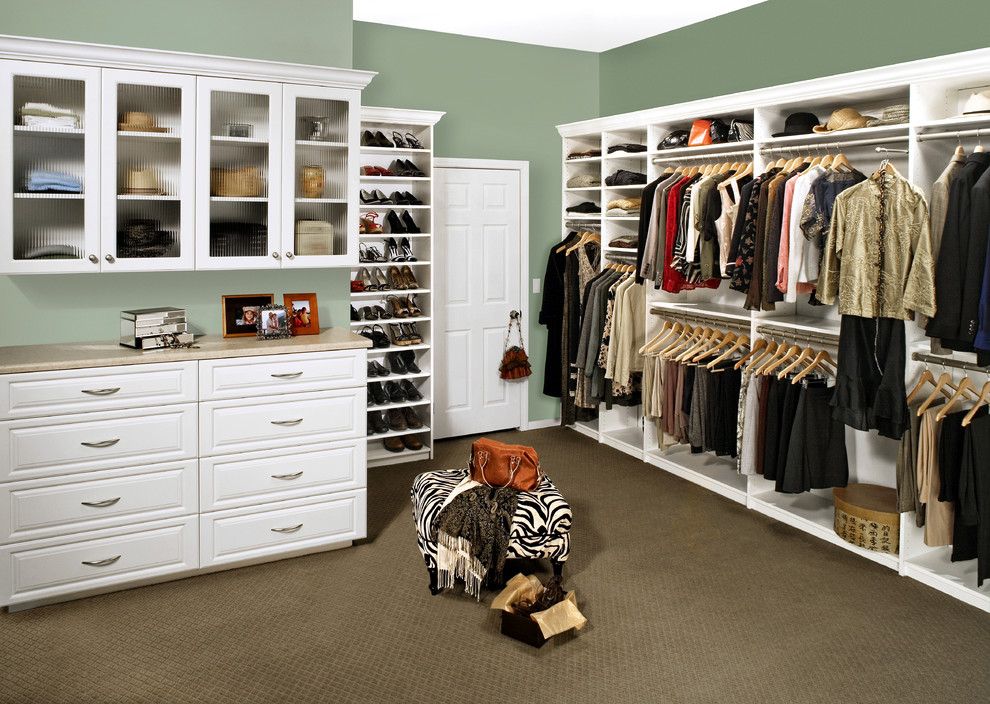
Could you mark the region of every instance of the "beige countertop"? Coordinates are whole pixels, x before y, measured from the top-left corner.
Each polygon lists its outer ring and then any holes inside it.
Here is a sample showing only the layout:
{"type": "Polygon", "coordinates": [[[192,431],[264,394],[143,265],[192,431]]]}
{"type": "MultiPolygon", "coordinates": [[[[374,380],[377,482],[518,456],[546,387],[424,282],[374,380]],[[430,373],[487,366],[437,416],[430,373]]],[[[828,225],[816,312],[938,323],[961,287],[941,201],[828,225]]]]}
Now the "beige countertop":
{"type": "Polygon", "coordinates": [[[0,347],[0,373],[13,373],[114,366],[209,359],[357,349],[371,347],[371,342],[366,338],[342,328],[325,328],[317,335],[298,336],[286,339],[260,340],[253,336],[249,337],[223,338],[219,335],[203,335],[195,338],[196,347],[144,351],[121,346],[118,341],[67,343],[0,347]]]}

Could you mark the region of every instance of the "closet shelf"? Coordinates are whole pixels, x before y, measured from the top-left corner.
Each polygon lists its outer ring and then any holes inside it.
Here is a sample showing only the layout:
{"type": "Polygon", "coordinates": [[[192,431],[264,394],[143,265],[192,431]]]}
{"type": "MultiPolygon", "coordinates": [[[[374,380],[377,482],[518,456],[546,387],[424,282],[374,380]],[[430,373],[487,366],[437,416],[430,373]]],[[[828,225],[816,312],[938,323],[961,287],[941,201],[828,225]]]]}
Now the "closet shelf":
{"type": "MultiPolygon", "coordinates": [[[[420,343],[420,344],[401,346],[401,347],[393,345],[387,348],[369,348],[367,351],[368,356],[384,355],[391,352],[410,350],[429,350],[432,346],[427,343],[420,343]]],[[[423,368],[423,365],[418,365],[422,368],[423,368]]]]}
{"type": "Polygon", "coordinates": [[[302,204],[304,203],[321,204],[346,204],[348,199],[342,198],[296,198],[294,202],[302,204]]]}
{"type": "Polygon", "coordinates": [[[822,133],[813,133],[773,138],[769,138],[760,142],[761,151],[786,147],[797,149],[813,149],[819,146],[823,148],[843,148],[887,143],[904,142],[909,139],[909,127],[907,123],[903,124],[853,129],[822,133]]]}
{"type": "Polygon", "coordinates": [[[340,142],[316,140],[296,140],[296,146],[309,147],[320,149],[335,149],[348,148],[348,144],[345,142],[340,142]]]}
{"type": "Polygon", "coordinates": [[[388,237],[395,237],[396,235],[408,238],[417,238],[430,237],[431,233],[416,233],[412,234],[400,233],[375,233],[371,234],[367,233],[360,233],[359,238],[363,240],[379,240],[388,239],[388,237]]]}
{"type": "Polygon", "coordinates": [[[667,314],[674,316],[679,313],[708,316],[725,320],[734,321],[750,322],[751,318],[750,313],[740,306],[705,302],[696,304],[682,303],[652,302],[650,306],[650,312],[661,317],[667,314]]]}
{"type": "Polygon", "coordinates": [[[930,549],[921,555],[903,558],[902,573],[937,589],[949,593],[958,599],[985,610],[990,610],[990,581],[984,581],[983,587],[977,587],[977,560],[951,562],[951,546],[930,549]]]}
{"type": "Polygon", "coordinates": [[[241,137],[234,137],[213,135],[210,140],[215,143],[219,143],[236,144],[250,146],[259,146],[264,147],[268,146],[269,142],[267,138],[241,137]]]}
{"type": "MultiPolygon", "coordinates": [[[[636,184],[632,185],[612,186],[605,186],[606,189],[612,191],[640,191],[644,190],[646,184],[636,184]]],[[[589,190],[598,190],[596,187],[589,190]]],[[[567,189],[570,190],[580,190],[578,189],[567,189]]]]}
{"type": "Polygon", "coordinates": [[[739,154],[743,156],[748,156],[752,154],[754,144],[753,139],[741,142],[731,142],[689,147],[684,147],[662,150],[652,150],[647,153],[655,162],[659,159],[672,161],[685,156],[704,156],[711,157],[717,154],[739,154]]]}
{"type": "MultiPolygon", "coordinates": [[[[423,448],[419,450],[413,451],[407,449],[397,453],[393,453],[386,450],[378,442],[377,446],[369,446],[367,452],[367,460],[369,466],[379,466],[402,463],[421,458],[429,457],[432,450],[428,444],[424,443],[423,448]]],[[[409,431],[401,434],[409,434],[418,435],[422,432],[418,430],[414,431],[409,431]]]]}
{"type": "Polygon", "coordinates": [[[736,472],[736,460],[726,457],[718,457],[710,453],[692,454],[686,445],[677,445],[667,450],[652,449],[646,452],[646,462],[741,504],[746,504],[747,477],[736,472]]]}
{"type": "Polygon", "coordinates": [[[590,186],[592,187],[570,188],[565,188],[564,191],[567,192],[579,193],[582,192],[595,192],[600,190],[600,186],[590,186]]]}
{"type": "Polygon", "coordinates": [[[45,138],[60,138],[79,139],[85,136],[86,130],[82,128],[54,128],[46,129],[29,127],[21,125],[14,125],[14,134],[18,136],[27,136],[45,138]]]}
{"type": "Polygon", "coordinates": [[[754,319],[757,330],[762,326],[803,332],[838,338],[840,330],[840,322],[836,320],[826,319],[809,316],[796,315],[788,317],[778,318],[768,317],[754,319]]]}
{"type": "MultiPolygon", "coordinates": [[[[428,405],[432,402],[429,398],[423,397],[425,398],[415,401],[405,401],[381,404],[368,404],[366,408],[370,411],[379,410],[387,410],[393,408],[397,408],[413,406],[428,405]]],[[[408,347],[397,348],[400,349],[408,349],[408,347]]],[[[381,378],[372,378],[376,380],[381,378]]]]}
{"type": "Polygon", "coordinates": [[[390,430],[384,433],[378,433],[367,436],[368,443],[390,437],[396,437],[411,434],[426,433],[431,432],[431,427],[424,425],[424,426],[416,429],[396,430],[390,430]]]}
{"type": "Polygon", "coordinates": [[[565,157],[565,163],[579,163],[600,162],[603,158],[600,156],[596,156],[594,157],[586,157],[567,159],[565,157]]]}
{"type": "Polygon", "coordinates": [[[928,121],[914,124],[915,130],[918,135],[943,135],[947,138],[954,138],[958,132],[974,129],[990,129],[990,115],[984,114],[979,114],[953,118],[928,121]]]}
{"type": "Polygon", "coordinates": [[[62,193],[40,192],[38,193],[14,193],[12,197],[19,199],[84,199],[86,194],[80,193],[62,193]]]}
{"type": "Polygon", "coordinates": [[[176,143],[180,141],[182,137],[178,134],[168,133],[144,132],[118,131],[116,136],[121,140],[131,140],[145,142],[151,141],[162,142],[169,142],[176,143]]]}
{"type": "Polygon", "coordinates": [[[600,433],[600,441],[605,444],[625,452],[628,454],[644,459],[643,442],[643,430],[639,425],[635,426],[604,431],[600,433]]]}
{"type": "MultiPolygon", "coordinates": [[[[416,373],[408,374],[400,374],[394,373],[384,376],[368,377],[368,382],[377,381],[383,382],[407,379],[411,380],[428,378],[430,374],[429,370],[416,373]]],[[[403,348],[398,348],[380,349],[385,352],[396,351],[404,349],[409,349],[410,345],[403,348]]]]}
{"type": "Polygon", "coordinates": [[[122,194],[117,195],[117,200],[128,200],[163,201],[180,201],[180,196],[158,195],[144,195],[122,194]]]}
{"type": "Polygon", "coordinates": [[[362,146],[360,149],[361,153],[378,154],[420,154],[425,155],[429,154],[429,149],[417,149],[405,147],[378,147],[362,146]]]}
{"type": "MultiPolygon", "coordinates": [[[[358,329],[376,324],[381,325],[403,323],[427,322],[432,319],[426,315],[421,317],[394,318],[388,318],[383,320],[353,321],[350,322],[350,327],[358,329]]],[[[386,295],[394,293],[391,291],[384,291],[386,295]]],[[[402,295],[401,290],[393,295],[402,295]]]]}
{"type": "Polygon", "coordinates": [[[380,182],[400,182],[429,181],[431,177],[427,176],[421,177],[399,176],[375,176],[361,175],[360,178],[361,182],[365,183],[380,182]]]}
{"type": "Polygon", "coordinates": [[[351,296],[355,298],[380,298],[385,295],[399,293],[402,295],[428,293],[429,289],[418,288],[420,289],[409,289],[394,291],[390,289],[385,291],[370,291],[352,292],[351,296]]]}

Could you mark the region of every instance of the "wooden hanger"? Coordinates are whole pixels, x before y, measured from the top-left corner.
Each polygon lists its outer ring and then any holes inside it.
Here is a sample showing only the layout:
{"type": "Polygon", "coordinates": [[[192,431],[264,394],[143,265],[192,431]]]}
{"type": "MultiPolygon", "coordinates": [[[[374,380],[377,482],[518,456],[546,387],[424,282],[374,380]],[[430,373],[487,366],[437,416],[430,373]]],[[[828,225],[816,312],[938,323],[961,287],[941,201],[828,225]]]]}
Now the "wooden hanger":
{"type": "Polygon", "coordinates": [[[708,342],[707,349],[702,349],[687,360],[689,363],[697,365],[704,359],[719,352],[721,349],[735,341],[736,337],[735,333],[718,330],[716,334],[708,342]]]}
{"type": "Polygon", "coordinates": [[[834,157],[830,154],[826,154],[819,164],[825,168],[829,168],[833,163],[834,157]]]}
{"type": "Polygon", "coordinates": [[[954,394],[949,399],[936,416],[936,420],[940,421],[944,419],[956,402],[964,396],[969,398],[973,395],[969,392],[975,388],[970,377],[966,376],[959,383],[954,394]]]}
{"type": "Polygon", "coordinates": [[[924,386],[927,383],[931,383],[934,387],[936,381],[929,368],[926,366],[913,390],[909,393],[906,399],[909,404],[924,386]]]}
{"type": "Polygon", "coordinates": [[[666,337],[653,343],[646,352],[651,355],[663,356],[663,348],[667,347],[691,334],[692,330],[691,326],[687,324],[675,323],[676,331],[672,330],[666,337]]]}
{"type": "Polygon", "coordinates": [[[817,368],[823,369],[832,376],[835,377],[837,370],[837,363],[832,359],[827,350],[820,350],[812,361],[806,368],[795,375],[791,382],[793,384],[798,383],[801,379],[812,371],[817,368]]]}
{"type": "Polygon", "coordinates": [[[919,408],[917,412],[918,417],[922,416],[924,412],[934,401],[940,394],[944,394],[947,398],[952,395],[943,390],[949,387],[953,392],[957,389],[952,383],[952,376],[944,371],[936,381],[935,388],[919,408]]]}
{"type": "Polygon", "coordinates": [[[768,374],[774,369],[800,352],[801,348],[796,345],[786,346],[778,349],[778,355],[776,355],[762,367],[757,372],[761,374],[768,374]],[[784,349],[783,354],[779,354],[780,349],[784,349]]]}
{"type": "Polygon", "coordinates": [[[796,368],[805,361],[814,355],[814,350],[810,347],[806,347],[801,352],[799,356],[792,362],[780,371],[777,375],[777,379],[783,379],[788,373],[796,368]]]}
{"type": "Polygon", "coordinates": [[[679,362],[685,362],[696,353],[707,346],[711,340],[721,332],[716,329],[710,328],[705,328],[702,335],[691,345],[686,350],[682,350],[681,354],[675,360],[679,362]]]}
{"type": "Polygon", "coordinates": [[[768,341],[764,338],[759,338],[753,344],[750,349],[741,359],[737,361],[733,368],[736,370],[740,369],[746,362],[748,360],[752,358],[759,352],[767,347],[768,341]]]}
{"type": "Polygon", "coordinates": [[[784,343],[780,343],[772,354],[764,358],[763,361],[754,372],[756,374],[764,374],[767,369],[777,360],[782,358],[787,353],[789,346],[784,343]]]}
{"type": "Polygon", "coordinates": [[[843,169],[847,172],[850,173],[855,170],[844,154],[840,153],[835,156],[831,165],[831,168],[838,171],[843,169]]]}
{"type": "Polygon", "coordinates": [[[877,171],[872,175],[877,176],[883,173],[896,176],[900,176],[899,170],[897,170],[889,159],[884,159],[877,171]]]}
{"type": "Polygon", "coordinates": [[[710,328],[701,328],[700,326],[694,328],[691,334],[682,340],[676,342],[672,345],[664,349],[661,354],[665,357],[672,358],[674,355],[688,346],[693,345],[702,335],[711,330],[710,328]]]}
{"type": "Polygon", "coordinates": [[[966,154],[965,149],[960,145],[956,147],[954,154],[957,156],[965,156],[966,154]]]}
{"type": "Polygon", "coordinates": [[[984,385],[974,405],[963,419],[961,424],[964,426],[968,426],[974,418],[979,407],[984,404],[990,403],[990,379],[984,385]]]}
{"type": "MultiPolygon", "coordinates": [[[[569,236],[555,249],[555,253],[559,253],[565,250],[569,245],[568,243],[570,243],[572,238],[569,236]]],[[[577,233],[580,235],[581,233],[577,233]]]]}
{"type": "Polygon", "coordinates": [[[670,320],[664,320],[663,324],[659,332],[649,341],[644,344],[639,350],[639,354],[643,354],[647,352],[651,346],[657,343],[672,332],[676,326],[679,332],[681,328],[681,324],[670,320]]]}
{"type": "Polygon", "coordinates": [[[753,372],[755,368],[762,363],[762,361],[775,354],[779,347],[778,343],[775,341],[769,341],[761,353],[753,357],[746,368],[744,373],[749,373],[753,372]]]}
{"type": "Polygon", "coordinates": [[[749,344],[750,340],[748,336],[744,334],[740,334],[736,338],[733,344],[718,357],[707,364],[706,367],[713,370],[713,373],[717,373],[723,369],[714,369],[718,364],[724,361],[741,348],[749,344]]]}
{"type": "Polygon", "coordinates": [[[981,153],[985,151],[985,150],[982,144],[978,144],[974,149],[974,153],[981,153]]]}

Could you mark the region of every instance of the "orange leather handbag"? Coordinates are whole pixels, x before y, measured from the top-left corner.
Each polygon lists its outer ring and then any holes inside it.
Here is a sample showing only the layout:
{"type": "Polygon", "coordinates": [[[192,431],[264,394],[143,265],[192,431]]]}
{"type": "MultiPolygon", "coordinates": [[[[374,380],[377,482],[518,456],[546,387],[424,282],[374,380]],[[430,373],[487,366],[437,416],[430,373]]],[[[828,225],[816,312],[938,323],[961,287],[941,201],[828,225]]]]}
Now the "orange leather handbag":
{"type": "Polygon", "coordinates": [[[524,491],[534,490],[541,484],[543,475],[538,455],[533,447],[507,444],[482,438],[473,443],[469,465],[472,479],[489,486],[500,486],[509,487],[524,491]]]}
{"type": "Polygon", "coordinates": [[[710,133],[711,121],[707,120],[696,120],[692,123],[688,143],[689,146],[699,146],[712,144],[711,134],[710,133]]]}

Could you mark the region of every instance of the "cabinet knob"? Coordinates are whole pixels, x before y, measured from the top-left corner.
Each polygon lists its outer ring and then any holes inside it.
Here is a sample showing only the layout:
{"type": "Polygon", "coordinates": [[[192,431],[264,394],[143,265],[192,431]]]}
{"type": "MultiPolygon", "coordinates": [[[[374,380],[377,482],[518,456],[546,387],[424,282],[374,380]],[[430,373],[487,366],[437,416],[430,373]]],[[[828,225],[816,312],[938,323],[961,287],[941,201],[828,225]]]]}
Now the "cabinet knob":
{"type": "Polygon", "coordinates": [[[285,253],[286,258],[291,259],[295,258],[294,257],[294,254],[290,251],[289,251],[285,253]]]}
{"type": "Polygon", "coordinates": [[[272,252],[272,256],[277,260],[280,259],[280,254],[276,251],[274,252],[272,252]]]}
{"type": "Polygon", "coordinates": [[[90,254],[88,258],[92,263],[98,263],[99,259],[96,254],[90,254]]]}
{"type": "Polygon", "coordinates": [[[111,254],[107,254],[106,256],[105,254],[105,260],[110,263],[114,263],[115,259],[111,254]]]}

